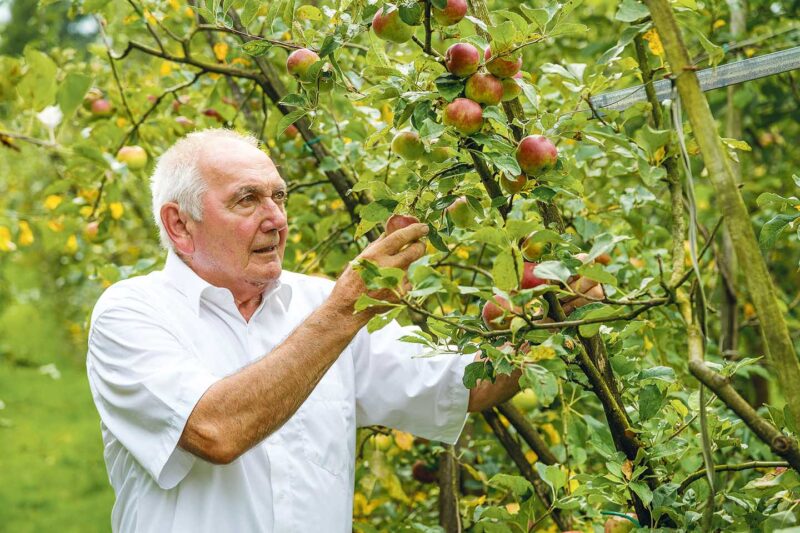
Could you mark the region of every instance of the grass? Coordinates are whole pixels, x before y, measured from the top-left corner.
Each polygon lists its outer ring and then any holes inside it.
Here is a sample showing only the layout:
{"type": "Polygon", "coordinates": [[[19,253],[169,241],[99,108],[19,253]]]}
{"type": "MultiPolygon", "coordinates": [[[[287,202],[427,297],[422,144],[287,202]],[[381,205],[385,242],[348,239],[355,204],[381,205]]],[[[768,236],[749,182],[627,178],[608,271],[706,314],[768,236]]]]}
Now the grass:
{"type": "Polygon", "coordinates": [[[0,411],[0,521],[0,530],[20,533],[50,531],[85,533],[110,530],[110,514],[114,499],[113,491],[109,485],[102,455],[103,451],[98,415],[92,401],[84,369],[77,364],[59,365],[60,378],[56,379],[39,371],[38,367],[16,366],[0,358],[0,401],[5,405],[0,411]]]}

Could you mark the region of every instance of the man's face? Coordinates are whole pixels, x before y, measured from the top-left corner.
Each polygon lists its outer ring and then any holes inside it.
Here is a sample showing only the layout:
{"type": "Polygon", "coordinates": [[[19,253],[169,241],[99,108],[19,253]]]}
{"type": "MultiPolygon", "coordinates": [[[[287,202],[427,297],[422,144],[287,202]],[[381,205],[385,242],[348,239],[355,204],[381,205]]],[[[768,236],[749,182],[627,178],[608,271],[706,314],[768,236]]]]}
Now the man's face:
{"type": "Polygon", "coordinates": [[[190,221],[186,224],[192,235],[194,249],[190,261],[192,268],[212,284],[230,289],[235,296],[261,289],[280,276],[287,235],[286,198],[286,185],[270,158],[259,149],[241,141],[230,139],[217,140],[202,153],[199,164],[201,174],[207,184],[207,191],[204,195],[202,221],[190,221]]]}

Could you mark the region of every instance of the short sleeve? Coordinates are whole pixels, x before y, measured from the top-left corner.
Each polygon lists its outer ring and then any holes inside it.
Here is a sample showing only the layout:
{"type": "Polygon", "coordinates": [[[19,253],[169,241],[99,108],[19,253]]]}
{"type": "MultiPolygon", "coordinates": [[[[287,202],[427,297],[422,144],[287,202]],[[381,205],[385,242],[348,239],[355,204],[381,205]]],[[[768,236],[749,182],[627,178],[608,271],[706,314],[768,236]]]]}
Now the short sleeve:
{"type": "Polygon", "coordinates": [[[355,370],[357,425],[382,425],[408,432],[420,437],[450,443],[456,442],[466,422],[469,391],[463,384],[464,367],[473,359],[457,353],[424,357],[425,346],[399,341],[402,336],[412,334],[415,328],[401,326],[394,322],[371,334],[362,329],[352,345],[355,370]]]}
{"type": "Polygon", "coordinates": [[[172,488],[184,478],[194,464],[195,456],[177,446],[188,417],[203,394],[218,378],[212,374],[190,353],[145,304],[109,306],[94,317],[90,332],[87,359],[87,371],[94,400],[102,421],[111,433],[133,456],[163,489],[172,488]]]}

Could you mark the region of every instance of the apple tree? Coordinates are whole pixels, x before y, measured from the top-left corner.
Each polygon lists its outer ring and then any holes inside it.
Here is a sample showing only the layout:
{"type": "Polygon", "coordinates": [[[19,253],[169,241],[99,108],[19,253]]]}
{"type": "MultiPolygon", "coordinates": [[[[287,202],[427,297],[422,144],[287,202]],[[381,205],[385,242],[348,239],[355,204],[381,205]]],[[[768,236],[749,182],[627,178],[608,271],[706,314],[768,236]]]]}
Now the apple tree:
{"type": "Polygon", "coordinates": [[[74,0],[67,12],[93,35],[87,46],[31,45],[0,58],[0,165],[5,175],[0,216],[0,265],[4,278],[24,281],[0,288],[5,330],[36,316],[31,295],[45,295],[53,338],[81,344],[87,314],[101,289],[120,279],[147,272],[163,260],[150,219],[147,178],[155,159],[178,138],[196,129],[227,126],[257,134],[289,185],[290,237],[284,267],[335,278],[371,239],[415,219],[429,224],[428,254],[410,267],[405,291],[403,272],[362,261],[357,265],[369,286],[397,290],[399,304],[362,298],[357,307],[383,307],[368,327],[374,331],[394,319],[419,326],[407,342],[421,343],[431,352],[483,356],[466,368],[466,387],[517,372],[522,390],[515,399],[472,418],[454,448],[378,427],[360,430],[354,515],[359,532],[406,528],[424,531],[628,530],[633,527],[772,530],[798,524],[800,371],[793,334],[797,326],[795,224],[798,155],[789,151],[800,104],[795,75],[753,82],[722,95],[700,93],[695,71],[791,41],[789,8],[752,2],[748,14],[735,2],[638,0],[547,3],[474,0],[318,1],[211,0],[188,2],[74,0]],[[623,110],[598,109],[593,96],[640,83],[648,98],[623,110]],[[672,98],[660,103],[650,89],[653,79],[674,79],[672,98]],[[603,293],[586,293],[596,283],[603,293]]]}

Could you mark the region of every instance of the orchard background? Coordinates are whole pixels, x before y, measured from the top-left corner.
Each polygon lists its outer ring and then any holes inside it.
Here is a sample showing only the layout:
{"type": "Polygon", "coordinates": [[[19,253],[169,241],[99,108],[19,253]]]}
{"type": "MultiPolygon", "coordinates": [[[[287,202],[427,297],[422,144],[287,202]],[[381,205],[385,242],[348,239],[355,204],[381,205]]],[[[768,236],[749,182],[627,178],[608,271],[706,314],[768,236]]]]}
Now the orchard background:
{"type": "MultiPolygon", "coordinates": [[[[84,374],[87,321],[96,298],[110,283],[161,267],[164,259],[150,215],[148,176],[158,155],[194,128],[231,127],[257,134],[289,185],[290,229],[285,268],[335,278],[394,213],[412,215],[430,224],[429,254],[409,269],[413,290],[369,326],[375,328],[393,318],[422,327],[415,339],[436,351],[455,344],[465,353],[485,352],[490,361],[468,367],[466,385],[523,367],[524,391],[510,403],[471,418],[458,447],[448,447],[382,428],[360,430],[354,518],[357,531],[578,531],[627,530],[635,513],[640,525],[682,530],[797,531],[800,526],[798,308],[798,264],[800,73],[792,72],[705,94],[692,93],[695,70],[798,45],[798,1],[688,0],[527,2],[470,0],[468,16],[451,25],[437,12],[447,1],[285,0],[209,0],[205,2],[7,0],[0,5],[0,521],[7,531],[107,531],[113,497],[104,471],[99,426],[84,374]],[[447,74],[445,53],[455,43],[470,43],[482,54],[489,43],[496,57],[522,60],[522,77],[509,79],[520,96],[482,109],[478,130],[466,136],[444,117],[446,105],[463,95],[466,78],[447,74]],[[642,102],[621,112],[592,109],[590,96],[667,77],[675,80],[683,107],[642,102]],[[516,145],[526,135],[545,135],[558,149],[557,164],[519,180],[516,145]],[[579,275],[602,283],[607,296],[565,317],[560,302],[572,297],[566,283],[579,275]],[[302,72],[303,83],[286,71],[287,55],[303,47],[322,57],[302,72]],[[370,25],[378,8],[393,18],[396,42],[379,39],[370,25]],[[486,324],[480,317],[486,301],[504,299],[513,313],[486,324]],[[550,282],[529,289],[522,275],[529,269],[550,282]],[[411,144],[392,142],[398,132],[416,132],[411,144]],[[562,326],[556,331],[537,322],[546,316],[562,326]]],[[[398,272],[363,263],[362,273],[372,286],[398,287],[398,272]]]]}

